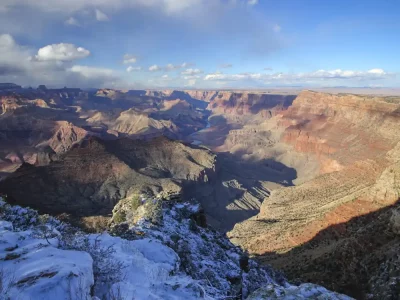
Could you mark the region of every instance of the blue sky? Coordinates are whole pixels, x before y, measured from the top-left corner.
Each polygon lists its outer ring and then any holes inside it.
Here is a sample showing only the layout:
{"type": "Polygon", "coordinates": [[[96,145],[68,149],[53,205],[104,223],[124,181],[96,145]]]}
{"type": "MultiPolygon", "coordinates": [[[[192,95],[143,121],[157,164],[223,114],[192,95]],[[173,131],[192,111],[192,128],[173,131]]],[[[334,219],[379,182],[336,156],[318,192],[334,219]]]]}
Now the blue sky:
{"type": "Polygon", "coordinates": [[[311,0],[175,0],[2,0],[0,4],[0,81],[10,81],[25,85],[46,84],[50,86],[107,87],[128,88],[257,88],[287,86],[317,87],[322,86],[345,86],[398,87],[400,82],[397,74],[400,70],[398,55],[400,46],[400,1],[394,0],[339,0],[333,1],[311,0]]]}

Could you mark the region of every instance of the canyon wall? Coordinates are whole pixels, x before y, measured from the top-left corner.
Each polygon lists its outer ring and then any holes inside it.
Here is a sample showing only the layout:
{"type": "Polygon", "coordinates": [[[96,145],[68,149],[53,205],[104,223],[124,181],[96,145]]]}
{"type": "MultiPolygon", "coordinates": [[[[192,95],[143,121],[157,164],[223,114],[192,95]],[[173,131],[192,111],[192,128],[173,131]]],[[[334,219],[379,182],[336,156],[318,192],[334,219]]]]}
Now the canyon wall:
{"type": "Polygon", "coordinates": [[[294,95],[278,95],[261,93],[247,92],[240,93],[236,92],[218,92],[216,96],[209,102],[208,109],[210,110],[215,114],[238,115],[254,115],[261,113],[263,117],[271,117],[276,114],[277,111],[282,111],[288,108],[292,103],[295,97],[294,95]]]}
{"type": "MultiPolygon", "coordinates": [[[[398,194],[394,189],[396,184],[392,179],[385,193],[371,193],[371,188],[379,189],[379,178],[400,159],[397,155],[400,139],[400,104],[387,102],[384,98],[376,98],[351,95],[332,95],[306,91],[299,94],[291,107],[276,117],[277,126],[283,128],[279,141],[275,140],[275,144],[282,143],[292,146],[290,152],[301,153],[312,155],[319,163],[319,176],[298,186],[276,190],[263,202],[259,215],[246,223],[238,224],[232,234],[242,244],[247,248],[261,254],[268,251],[278,251],[298,245],[315,235],[315,231],[296,237],[312,222],[319,223],[315,227],[317,231],[332,224],[331,219],[324,221],[327,213],[341,205],[348,207],[356,200],[370,202],[364,212],[367,212],[392,203],[397,200],[398,194]],[[255,233],[241,240],[240,235],[245,226],[255,233]],[[270,238],[283,242],[269,243],[270,238]],[[281,228],[287,230],[282,234],[281,228]]],[[[342,212],[347,216],[336,216],[337,223],[346,220],[363,212],[356,209],[351,213],[348,208],[342,212]]]]}
{"type": "MultiPolygon", "coordinates": [[[[262,261],[284,270],[291,276],[302,276],[303,279],[321,282],[329,279],[320,272],[347,242],[352,233],[349,228],[355,232],[363,232],[363,225],[345,226],[354,219],[394,205],[400,197],[400,100],[391,98],[349,95],[333,95],[306,91],[299,94],[291,107],[275,117],[275,125],[280,133],[273,147],[284,144],[291,156],[304,155],[318,163],[314,176],[299,185],[274,190],[263,202],[258,215],[238,224],[228,234],[232,241],[258,256],[262,261]],[[322,238],[320,232],[328,230],[335,233],[322,238]],[[294,270],[307,269],[307,273],[295,272],[294,270]],[[299,252],[294,250],[307,243],[299,252]]],[[[353,260],[361,263],[366,257],[367,253],[357,251],[347,257],[344,265],[340,267],[342,273],[335,273],[338,279],[336,284],[329,287],[350,293],[355,291],[344,285],[344,277],[353,260]]],[[[381,258],[377,253],[372,261],[375,265],[381,258]]],[[[359,286],[355,289],[362,290],[366,287],[359,286]]]]}

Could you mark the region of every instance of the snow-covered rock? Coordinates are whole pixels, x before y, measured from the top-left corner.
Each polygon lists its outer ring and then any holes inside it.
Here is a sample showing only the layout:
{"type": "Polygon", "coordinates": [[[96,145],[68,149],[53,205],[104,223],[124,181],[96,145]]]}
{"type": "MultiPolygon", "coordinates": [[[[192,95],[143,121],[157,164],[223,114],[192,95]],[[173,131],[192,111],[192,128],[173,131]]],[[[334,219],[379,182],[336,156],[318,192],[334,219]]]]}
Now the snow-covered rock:
{"type": "Polygon", "coordinates": [[[0,200],[0,300],[51,299],[61,300],[74,299],[78,300],[119,299],[153,300],[236,299],[263,299],[351,299],[344,296],[330,292],[319,286],[308,284],[297,286],[290,285],[281,274],[260,266],[254,261],[249,259],[239,248],[230,243],[225,236],[204,226],[203,222],[196,223],[196,215],[201,210],[197,204],[167,202],[162,210],[162,223],[155,224],[144,218],[131,227],[126,224],[123,234],[130,240],[114,235],[119,230],[101,234],[86,234],[49,216],[41,216],[34,210],[6,204],[0,200]]]}
{"type": "Polygon", "coordinates": [[[309,299],[324,300],[349,300],[353,299],[347,296],[332,292],[320,286],[310,283],[306,283],[299,286],[293,286],[285,287],[274,285],[268,285],[261,288],[252,293],[247,299],[248,300],[280,299],[285,300],[309,299]]]}
{"type": "Polygon", "coordinates": [[[245,298],[249,293],[266,284],[277,284],[285,282],[282,275],[268,268],[262,268],[253,261],[248,259],[240,249],[232,244],[225,236],[215,231],[197,225],[194,220],[196,215],[200,210],[199,205],[188,203],[174,203],[168,202],[163,210],[163,224],[156,226],[150,222],[143,220],[129,230],[136,232],[144,232],[146,237],[158,240],[167,245],[176,252],[180,259],[180,271],[192,277],[202,286],[206,295],[212,298],[239,297],[245,298]],[[243,259],[246,263],[246,270],[240,265],[243,259]]]}
{"type": "MultiPolygon", "coordinates": [[[[193,279],[179,272],[179,257],[172,249],[164,245],[159,240],[145,238],[145,239],[130,241],[104,234],[99,237],[97,237],[103,247],[113,247],[115,251],[113,254],[113,260],[123,262],[124,266],[122,272],[121,281],[114,283],[109,290],[104,290],[104,286],[97,289],[97,296],[109,296],[111,295],[127,299],[198,299],[201,295],[201,289],[193,279]]],[[[92,239],[96,236],[92,235],[92,239]]]]}
{"type": "Polygon", "coordinates": [[[49,244],[46,240],[32,238],[32,230],[20,231],[13,231],[14,228],[11,222],[0,221],[0,263],[1,299],[11,299],[28,300],[35,299],[48,300],[55,299],[59,300],[80,299],[90,299],[90,289],[93,284],[92,258],[87,252],[67,251],[58,249],[54,246],[49,244]]]}

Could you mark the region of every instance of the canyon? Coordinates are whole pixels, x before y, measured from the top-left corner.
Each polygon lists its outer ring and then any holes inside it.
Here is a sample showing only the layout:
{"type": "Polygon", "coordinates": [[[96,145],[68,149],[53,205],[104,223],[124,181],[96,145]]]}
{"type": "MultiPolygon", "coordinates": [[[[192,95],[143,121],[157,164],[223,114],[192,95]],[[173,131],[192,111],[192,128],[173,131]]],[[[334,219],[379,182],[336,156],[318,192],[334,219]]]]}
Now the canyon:
{"type": "Polygon", "coordinates": [[[78,217],[109,216],[117,203],[136,194],[178,194],[185,200],[196,199],[201,203],[209,225],[226,233],[230,240],[264,263],[284,271],[289,280],[316,283],[360,299],[389,295],[384,286],[392,281],[400,282],[395,270],[387,275],[378,272],[379,268],[388,268],[388,260],[397,265],[400,261],[395,249],[400,245],[393,216],[397,211],[400,189],[400,96],[337,94],[306,90],[295,94],[288,92],[239,91],[149,90],[122,91],[107,89],[88,91],[76,89],[43,89],[2,92],[0,118],[0,191],[10,203],[33,207],[44,213],[58,214],[67,213],[78,217]]]}

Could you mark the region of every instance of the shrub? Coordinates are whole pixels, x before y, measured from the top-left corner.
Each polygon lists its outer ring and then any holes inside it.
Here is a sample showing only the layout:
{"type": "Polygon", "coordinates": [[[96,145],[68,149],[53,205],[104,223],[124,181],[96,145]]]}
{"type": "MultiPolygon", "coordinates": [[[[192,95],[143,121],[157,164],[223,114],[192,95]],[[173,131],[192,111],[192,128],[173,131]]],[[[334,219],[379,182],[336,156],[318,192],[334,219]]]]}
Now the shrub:
{"type": "Polygon", "coordinates": [[[145,207],[145,211],[143,217],[147,220],[154,224],[161,224],[163,219],[162,210],[162,200],[157,199],[153,199],[146,202],[145,207]]]}
{"type": "Polygon", "coordinates": [[[118,224],[121,223],[125,222],[126,220],[126,216],[125,212],[121,211],[117,211],[114,215],[113,217],[113,221],[118,224]]]}
{"type": "Polygon", "coordinates": [[[137,210],[142,204],[142,202],[139,196],[137,195],[133,195],[130,200],[130,202],[132,210],[137,210]]]}
{"type": "Polygon", "coordinates": [[[81,218],[81,227],[82,227],[88,232],[100,233],[103,232],[109,228],[109,225],[110,217],[100,216],[91,216],[89,217],[85,217],[81,218]]]}
{"type": "Polygon", "coordinates": [[[1,218],[6,221],[12,222],[15,230],[17,231],[22,230],[26,230],[33,226],[37,225],[39,216],[38,212],[28,208],[24,208],[17,206],[12,206],[5,203],[0,197],[0,204],[1,218]]]}
{"type": "Polygon", "coordinates": [[[39,224],[33,228],[32,235],[32,237],[40,239],[45,239],[48,244],[51,245],[50,239],[54,238],[58,236],[58,234],[56,230],[56,226],[59,225],[53,218],[46,214],[45,215],[41,215],[37,218],[39,224]]]}
{"type": "Polygon", "coordinates": [[[72,250],[83,251],[89,253],[93,260],[93,273],[95,286],[99,283],[106,283],[110,285],[122,280],[122,271],[126,266],[120,261],[114,258],[115,250],[112,245],[108,247],[103,247],[100,242],[100,235],[96,237],[92,242],[89,237],[81,232],[72,229],[66,232],[59,236],[59,248],[66,250],[72,250]]]}

